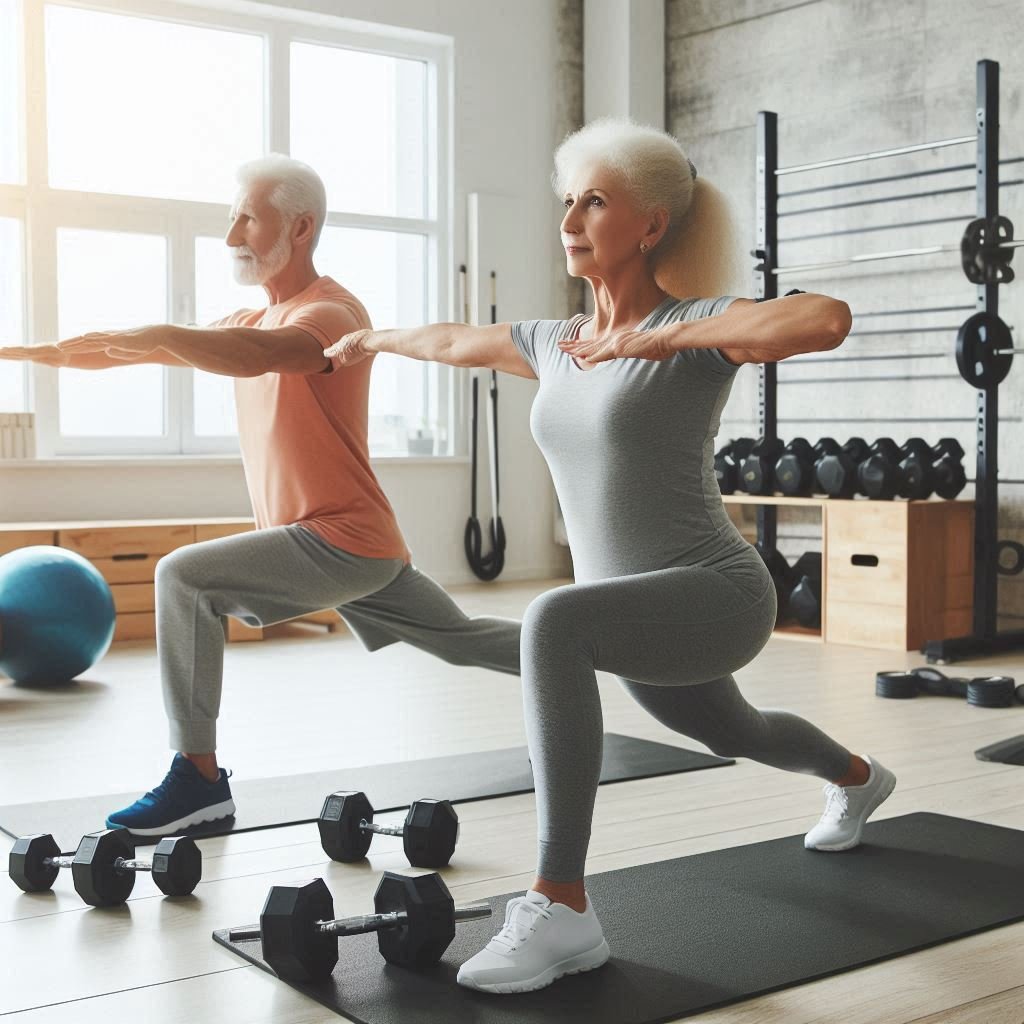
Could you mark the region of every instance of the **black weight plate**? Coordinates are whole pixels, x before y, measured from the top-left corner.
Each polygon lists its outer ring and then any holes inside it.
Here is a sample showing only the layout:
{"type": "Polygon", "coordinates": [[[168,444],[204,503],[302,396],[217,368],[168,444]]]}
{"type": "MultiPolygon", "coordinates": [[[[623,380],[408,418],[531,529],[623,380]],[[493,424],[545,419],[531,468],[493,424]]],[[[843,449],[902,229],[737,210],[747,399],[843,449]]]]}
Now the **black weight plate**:
{"type": "Polygon", "coordinates": [[[998,355],[998,349],[1012,349],[1012,338],[1008,327],[998,316],[980,310],[963,322],[958,333],[956,349],[957,366],[963,379],[976,388],[981,389],[1001,383],[1006,377],[1012,365],[1013,355],[998,355]]]}

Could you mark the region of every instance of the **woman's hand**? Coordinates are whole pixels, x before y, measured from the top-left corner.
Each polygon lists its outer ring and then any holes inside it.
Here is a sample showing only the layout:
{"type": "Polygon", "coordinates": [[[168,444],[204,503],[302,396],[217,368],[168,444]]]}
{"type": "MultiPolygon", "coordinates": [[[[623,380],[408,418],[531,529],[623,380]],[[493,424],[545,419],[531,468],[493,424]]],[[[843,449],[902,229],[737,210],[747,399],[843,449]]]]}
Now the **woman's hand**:
{"type": "Polygon", "coordinates": [[[340,366],[350,366],[360,362],[373,354],[366,346],[367,339],[373,332],[369,329],[362,329],[346,335],[323,352],[326,358],[340,358],[340,366]]]}
{"type": "Polygon", "coordinates": [[[591,339],[564,339],[558,343],[561,350],[573,357],[596,363],[618,358],[637,358],[658,361],[665,360],[676,354],[677,349],[672,346],[668,333],[660,328],[643,331],[628,329],[615,330],[591,339]]]}

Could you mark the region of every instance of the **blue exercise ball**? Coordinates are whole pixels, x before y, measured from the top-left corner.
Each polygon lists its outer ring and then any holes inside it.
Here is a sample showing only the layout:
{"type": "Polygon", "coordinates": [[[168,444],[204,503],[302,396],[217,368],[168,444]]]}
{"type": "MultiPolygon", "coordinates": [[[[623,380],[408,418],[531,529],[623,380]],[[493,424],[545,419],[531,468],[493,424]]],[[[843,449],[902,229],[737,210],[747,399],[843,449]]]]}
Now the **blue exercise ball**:
{"type": "Polygon", "coordinates": [[[115,619],[115,609],[110,587],[96,568],[88,560],[73,552],[52,546],[32,546],[19,549],[0,557],[0,672],[21,684],[61,683],[69,681],[95,664],[106,652],[113,638],[115,619]]]}

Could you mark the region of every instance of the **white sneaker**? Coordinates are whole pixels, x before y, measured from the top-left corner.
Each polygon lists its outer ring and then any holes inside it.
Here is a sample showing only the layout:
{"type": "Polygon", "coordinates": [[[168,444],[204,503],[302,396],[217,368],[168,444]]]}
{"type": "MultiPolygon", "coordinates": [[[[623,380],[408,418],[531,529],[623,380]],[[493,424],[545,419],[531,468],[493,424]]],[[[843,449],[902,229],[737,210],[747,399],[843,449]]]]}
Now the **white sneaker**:
{"type": "Polygon", "coordinates": [[[825,810],[818,824],[806,834],[804,844],[806,848],[824,851],[840,851],[850,849],[860,843],[863,827],[868,818],[894,790],[896,783],[895,775],[879,763],[865,756],[870,772],[867,782],[859,786],[840,787],[830,782],[824,786],[826,801],[825,810]]]}
{"type": "Polygon", "coordinates": [[[554,904],[540,893],[530,890],[523,896],[513,898],[507,904],[504,924],[500,932],[478,953],[460,967],[457,977],[458,984],[491,993],[519,993],[543,988],[562,976],[591,970],[604,964],[611,954],[588,896],[585,912],[579,914],[564,904],[554,904]]]}

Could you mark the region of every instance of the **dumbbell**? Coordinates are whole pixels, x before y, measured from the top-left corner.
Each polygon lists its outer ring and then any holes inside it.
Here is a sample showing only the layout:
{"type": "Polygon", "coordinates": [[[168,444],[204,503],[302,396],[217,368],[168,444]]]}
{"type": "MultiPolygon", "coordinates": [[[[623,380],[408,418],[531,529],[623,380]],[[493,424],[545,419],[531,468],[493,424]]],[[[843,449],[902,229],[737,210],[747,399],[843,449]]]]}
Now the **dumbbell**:
{"type": "Polygon", "coordinates": [[[913,500],[925,500],[934,493],[936,480],[932,447],[920,436],[909,439],[900,449],[898,492],[901,497],[913,500]]]}
{"type": "Polygon", "coordinates": [[[388,963],[409,968],[421,968],[438,962],[454,938],[457,923],[490,917],[493,911],[486,903],[456,908],[452,897],[442,878],[437,873],[408,877],[385,871],[374,896],[375,914],[334,920],[333,899],[323,879],[273,886],[266,899],[258,928],[235,929],[229,932],[230,942],[262,939],[262,957],[280,978],[291,981],[316,981],[329,977],[338,961],[338,938],[377,931],[379,952],[388,963]]]}
{"type": "Polygon", "coordinates": [[[373,823],[374,810],[365,794],[357,791],[337,791],[326,798],[318,820],[318,825],[323,849],[334,861],[353,862],[365,858],[374,833],[402,837],[404,850],[411,865],[416,867],[437,868],[446,866],[451,860],[459,835],[459,818],[448,800],[422,799],[412,803],[402,827],[379,826],[373,823]]]}
{"type": "Polygon", "coordinates": [[[966,473],[962,463],[964,451],[960,444],[953,438],[942,438],[932,449],[934,484],[935,492],[943,499],[953,499],[963,490],[967,483],[966,473]]]}
{"type": "Polygon", "coordinates": [[[756,495],[765,495],[772,494],[775,486],[774,469],[785,447],[782,441],[776,438],[771,439],[761,438],[753,446],[740,467],[739,484],[748,493],[756,495]]]}
{"type": "Polygon", "coordinates": [[[786,559],[776,548],[766,549],[761,545],[756,543],[755,548],[767,567],[772,578],[777,597],[777,614],[776,623],[781,622],[787,616],[789,596],[796,581],[793,576],[793,571],[786,559]]]}
{"type": "Polygon", "coordinates": [[[124,829],[112,829],[83,836],[74,855],[62,856],[53,835],[43,834],[19,838],[11,849],[9,860],[9,873],[12,880],[26,892],[41,892],[51,889],[60,868],[71,868],[74,888],[86,903],[96,907],[117,905],[126,902],[133,889],[137,871],[149,871],[159,889],[168,896],[183,896],[192,893],[202,878],[202,853],[191,837],[164,838],[155,846],[152,861],[135,859],[135,846],[124,829]]]}
{"type": "Polygon", "coordinates": [[[867,456],[859,465],[857,471],[858,486],[862,493],[875,500],[892,500],[898,492],[900,484],[900,472],[899,468],[900,450],[891,438],[884,437],[876,440],[869,450],[867,456]]]}
{"type": "Polygon", "coordinates": [[[867,457],[869,449],[865,440],[859,437],[855,437],[848,440],[839,451],[823,455],[817,462],[815,468],[818,490],[830,497],[848,499],[853,497],[858,488],[857,471],[859,464],[867,457]]]}
{"type": "Polygon", "coordinates": [[[1024,703],[1024,685],[1016,686],[1014,678],[1002,676],[979,677],[971,679],[963,677],[947,677],[941,672],[930,667],[920,667],[908,671],[879,672],[876,676],[876,695],[892,699],[910,699],[922,694],[966,698],[970,706],[995,708],[1012,706],[1015,702],[1024,703]]]}
{"type": "Polygon", "coordinates": [[[810,496],[815,490],[817,485],[816,474],[816,465],[824,456],[841,452],[838,443],[832,438],[821,438],[812,448],[806,439],[798,437],[789,442],[775,466],[775,478],[778,489],[786,496],[810,496]]]}
{"type": "Polygon", "coordinates": [[[788,610],[796,619],[800,625],[814,629],[820,628],[821,618],[822,557],[820,552],[805,552],[798,560],[791,570],[792,576],[797,582],[789,594],[787,604],[788,610]]]}
{"type": "Polygon", "coordinates": [[[739,483],[739,468],[742,462],[750,452],[755,442],[753,438],[740,438],[732,440],[715,454],[714,463],[716,477],[721,494],[731,494],[735,492],[739,483]]]}

